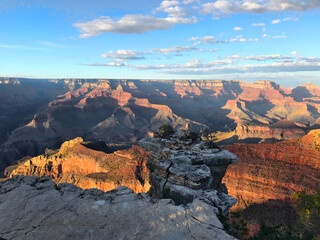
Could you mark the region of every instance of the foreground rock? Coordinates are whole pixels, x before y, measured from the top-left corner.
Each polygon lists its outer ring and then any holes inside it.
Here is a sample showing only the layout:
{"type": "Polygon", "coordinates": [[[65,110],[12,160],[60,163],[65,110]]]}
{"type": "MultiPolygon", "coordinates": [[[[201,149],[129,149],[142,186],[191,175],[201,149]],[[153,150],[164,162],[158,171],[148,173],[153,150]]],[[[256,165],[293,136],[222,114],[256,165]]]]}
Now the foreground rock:
{"type": "Polygon", "coordinates": [[[40,177],[45,176],[49,176],[58,184],[64,182],[72,183],[84,189],[97,188],[107,192],[119,186],[126,186],[132,189],[137,193],[142,192],[146,192],[150,189],[149,180],[149,172],[146,166],[149,154],[137,146],[125,150],[121,150],[108,154],[104,152],[95,150],[89,148],[87,143],[81,138],[77,138],[63,143],[60,149],[47,154],[38,156],[26,161],[18,166],[11,167],[7,168],[7,174],[11,177],[15,175],[32,175],[40,177]]]}
{"type": "Polygon", "coordinates": [[[186,206],[176,206],[169,199],[159,200],[152,200],[148,194],[134,194],[132,190],[122,186],[110,192],[105,192],[95,189],[83,190],[71,184],[62,184],[58,186],[48,178],[39,178],[32,176],[16,176],[4,182],[0,182],[0,237],[7,239],[134,239],[207,239],[234,239],[222,230],[223,226],[216,216],[217,209],[210,205],[197,199],[186,206]]]}
{"type": "Polygon", "coordinates": [[[309,193],[314,193],[320,189],[320,129],[312,131],[308,134],[300,139],[292,140],[271,144],[236,144],[225,146],[226,149],[235,153],[239,158],[239,164],[236,166],[230,166],[223,180],[227,187],[230,194],[236,197],[238,201],[237,207],[241,208],[245,208],[253,202],[260,203],[267,201],[269,199],[282,199],[291,198],[294,193],[304,190],[309,193]]]}
{"type": "Polygon", "coordinates": [[[147,164],[150,171],[149,175],[151,188],[150,193],[155,198],[170,198],[179,204],[186,204],[192,202],[194,199],[199,198],[211,204],[219,209],[220,214],[227,215],[229,208],[233,206],[236,202],[234,198],[228,195],[225,186],[220,184],[227,169],[230,164],[237,163],[238,159],[235,155],[227,151],[210,146],[210,142],[202,141],[193,133],[189,131],[178,130],[178,132],[172,134],[167,138],[150,138],[142,139],[139,143],[140,146],[150,151],[151,156],[147,164]]]}

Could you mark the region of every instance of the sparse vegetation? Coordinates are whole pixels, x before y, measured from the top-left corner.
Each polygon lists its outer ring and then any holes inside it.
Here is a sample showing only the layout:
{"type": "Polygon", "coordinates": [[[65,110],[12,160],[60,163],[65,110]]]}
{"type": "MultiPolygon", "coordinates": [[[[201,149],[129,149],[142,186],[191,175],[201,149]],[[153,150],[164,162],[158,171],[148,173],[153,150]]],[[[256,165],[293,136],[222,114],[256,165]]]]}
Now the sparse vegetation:
{"type": "Polygon", "coordinates": [[[242,218],[241,213],[242,212],[237,211],[235,212],[230,212],[230,219],[232,234],[233,235],[236,237],[241,239],[248,235],[249,231],[247,222],[242,218]]]}
{"type": "Polygon", "coordinates": [[[309,195],[304,191],[294,195],[293,198],[297,204],[298,208],[298,213],[299,217],[295,226],[294,232],[295,232],[297,236],[301,239],[320,239],[320,190],[315,194],[309,195]]]}
{"type": "Polygon", "coordinates": [[[154,137],[159,138],[168,138],[172,135],[174,131],[173,132],[173,127],[171,125],[167,124],[162,124],[164,125],[161,125],[158,131],[154,133],[154,137]]]}
{"type": "Polygon", "coordinates": [[[187,130],[187,134],[189,138],[193,141],[196,141],[198,138],[198,134],[197,133],[190,130],[187,130]]]}
{"type": "Polygon", "coordinates": [[[227,233],[231,233],[230,225],[227,217],[222,214],[223,213],[218,213],[217,216],[219,220],[222,224],[224,228],[224,229],[227,233]]]}
{"type": "Polygon", "coordinates": [[[298,217],[295,223],[287,227],[283,226],[279,226],[271,228],[263,225],[262,224],[260,232],[256,235],[250,238],[250,240],[271,240],[275,239],[284,240],[320,240],[320,190],[315,194],[310,195],[303,191],[292,196],[295,202],[298,213],[298,217]]]}
{"type": "Polygon", "coordinates": [[[217,139],[216,134],[217,132],[214,130],[210,128],[207,128],[200,130],[201,136],[201,140],[206,141],[207,143],[207,147],[210,148],[216,148],[218,147],[216,143],[217,139]]]}
{"type": "Polygon", "coordinates": [[[258,234],[248,239],[251,240],[299,240],[301,239],[294,236],[289,232],[288,233],[288,229],[284,227],[278,227],[270,228],[263,226],[262,224],[261,229],[258,234]]]}

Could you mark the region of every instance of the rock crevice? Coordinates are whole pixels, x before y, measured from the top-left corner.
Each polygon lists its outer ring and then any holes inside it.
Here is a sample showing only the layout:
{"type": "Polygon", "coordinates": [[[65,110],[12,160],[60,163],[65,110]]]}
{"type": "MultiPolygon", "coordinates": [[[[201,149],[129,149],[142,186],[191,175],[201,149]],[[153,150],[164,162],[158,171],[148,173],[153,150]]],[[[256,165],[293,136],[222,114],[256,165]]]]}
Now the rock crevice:
{"type": "Polygon", "coordinates": [[[230,207],[235,204],[236,200],[232,197],[227,195],[226,189],[221,182],[229,164],[237,163],[238,159],[235,155],[225,150],[213,147],[205,141],[201,141],[200,138],[190,137],[191,131],[178,130],[166,138],[147,138],[143,139],[139,142],[139,146],[150,152],[150,157],[147,163],[149,170],[149,179],[151,187],[149,192],[153,198],[169,198],[174,200],[176,204],[187,204],[192,202],[198,198],[216,207],[218,211],[225,215],[228,213],[230,207]]]}

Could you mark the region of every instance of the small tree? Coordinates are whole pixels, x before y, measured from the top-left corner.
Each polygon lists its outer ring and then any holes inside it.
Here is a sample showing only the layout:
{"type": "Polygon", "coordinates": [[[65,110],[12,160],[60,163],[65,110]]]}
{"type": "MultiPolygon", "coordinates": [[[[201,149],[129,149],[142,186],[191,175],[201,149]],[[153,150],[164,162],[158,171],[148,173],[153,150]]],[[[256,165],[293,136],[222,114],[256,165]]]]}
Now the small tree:
{"type": "Polygon", "coordinates": [[[162,124],[164,125],[161,125],[158,131],[154,133],[154,137],[163,138],[168,138],[174,133],[173,128],[171,125],[167,124],[162,124]]]}
{"type": "Polygon", "coordinates": [[[216,135],[217,132],[211,128],[207,127],[208,128],[202,129],[200,130],[201,136],[201,140],[203,140],[208,142],[210,148],[216,148],[217,146],[216,142],[215,141],[217,140],[216,135]]]}

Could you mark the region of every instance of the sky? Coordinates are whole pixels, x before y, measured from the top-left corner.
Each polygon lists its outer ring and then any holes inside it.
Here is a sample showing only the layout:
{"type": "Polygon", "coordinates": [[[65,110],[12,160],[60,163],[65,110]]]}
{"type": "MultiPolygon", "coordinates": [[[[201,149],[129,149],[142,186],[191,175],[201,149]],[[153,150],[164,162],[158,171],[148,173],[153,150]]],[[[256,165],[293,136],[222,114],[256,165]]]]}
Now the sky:
{"type": "Polygon", "coordinates": [[[285,86],[294,86],[310,82],[320,86],[320,0],[168,0],[162,1],[152,0],[0,0],[0,77],[53,78],[154,79],[201,79],[242,80],[248,82],[254,82],[258,80],[271,80],[285,86]]]}

